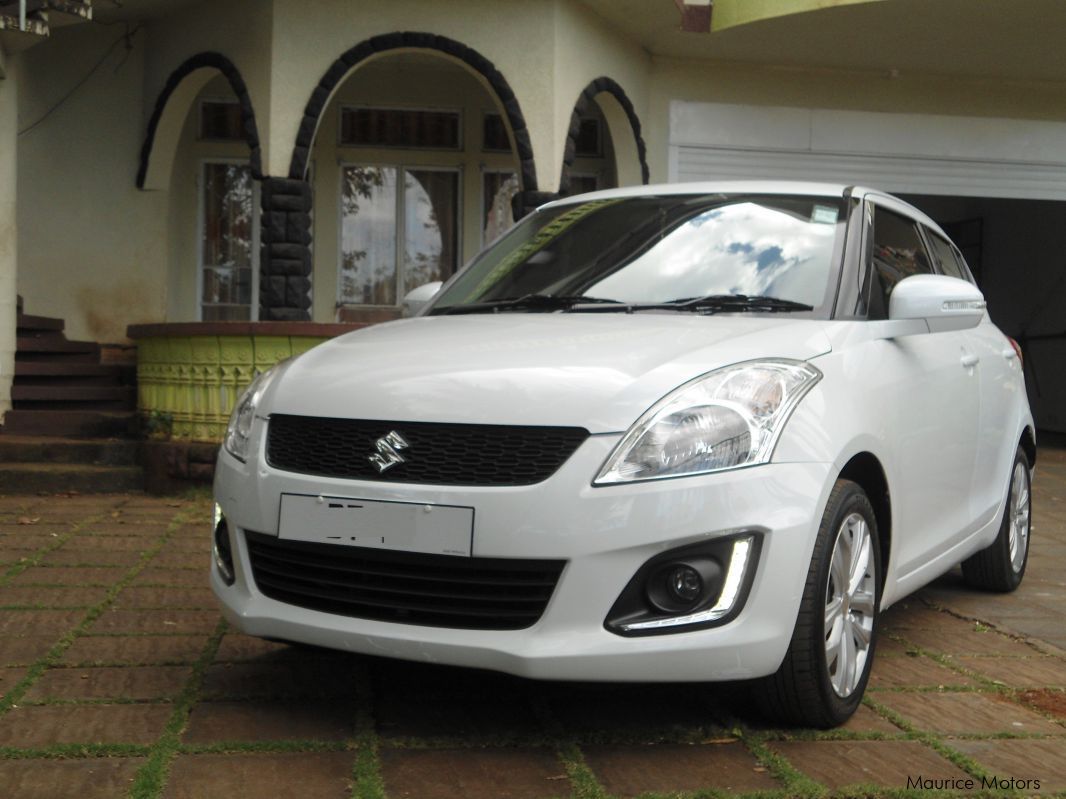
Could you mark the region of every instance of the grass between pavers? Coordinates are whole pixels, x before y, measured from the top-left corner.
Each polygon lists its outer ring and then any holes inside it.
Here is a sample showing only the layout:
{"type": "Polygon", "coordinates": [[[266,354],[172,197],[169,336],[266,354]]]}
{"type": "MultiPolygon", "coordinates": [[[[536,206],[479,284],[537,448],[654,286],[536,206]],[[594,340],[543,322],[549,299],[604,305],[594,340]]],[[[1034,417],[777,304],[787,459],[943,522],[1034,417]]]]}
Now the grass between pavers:
{"type": "Polygon", "coordinates": [[[531,702],[533,714],[554,746],[557,758],[563,766],[571,784],[573,799],[607,799],[607,793],[592,770],[587,764],[576,738],[570,733],[556,716],[547,702],[540,698],[533,698],[531,702]]]}
{"type": "Polygon", "coordinates": [[[178,754],[180,747],[180,736],[187,722],[192,708],[198,700],[206,670],[213,661],[227,628],[226,622],[220,619],[214,632],[206,643],[185,684],[162,734],[149,751],[147,762],[138,770],[128,795],[130,799],[154,799],[160,795],[166,782],[172,760],[178,754]]]}
{"type": "Polygon", "coordinates": [[[373,715],[374,703],[374,693],[371,672],[364,663],[358,663],[354,677],[356,696],[355,733],[353,743],[356,749],[356,754],[352,772],[352,799],[385,799],[386,793],[379,755],[379,740],[373,715]]]}
{"type": "MultiPolygon", "coordinates": [[[[112,584],[102,600],[89,608],[80,623],[63,635],[49,650],[29,667],[26,673],[0,700],[0,718],[9,712],[49,667],[58,666],[62,655],[114,602],[119,593],[132,582],[158,552],[162,550],[173,531],[186,521],[177,513],[164,532],[142,551],[140,559],[126,571],[118,581],[112,584]]],[[[0,585],[22,571],[8,570],[0,585]]]]}

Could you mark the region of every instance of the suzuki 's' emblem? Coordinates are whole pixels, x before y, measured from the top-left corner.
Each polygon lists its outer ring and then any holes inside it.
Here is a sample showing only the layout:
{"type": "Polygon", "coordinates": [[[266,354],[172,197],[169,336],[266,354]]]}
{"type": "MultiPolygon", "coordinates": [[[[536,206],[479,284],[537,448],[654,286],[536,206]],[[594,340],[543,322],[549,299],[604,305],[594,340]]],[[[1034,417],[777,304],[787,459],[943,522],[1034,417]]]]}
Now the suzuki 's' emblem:
{"type": "Polygon", "coordinates": [[[368,457],[369,462],[377,468],[378,472],[382,473],[393,466],[406,460],[398,451],[408,448],[409,444],[398,431],[392,431],[375,442],[376,453],[368,457]]]}

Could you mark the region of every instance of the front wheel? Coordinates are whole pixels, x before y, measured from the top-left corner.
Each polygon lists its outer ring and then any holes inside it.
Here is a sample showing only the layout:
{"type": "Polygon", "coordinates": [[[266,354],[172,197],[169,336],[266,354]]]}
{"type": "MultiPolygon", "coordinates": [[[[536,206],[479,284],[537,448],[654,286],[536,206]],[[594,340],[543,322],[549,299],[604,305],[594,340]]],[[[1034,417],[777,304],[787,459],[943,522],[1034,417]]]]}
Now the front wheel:
{"type": "Polygon", "coordinates": [[[990,546],[962,562],[963,575],[966,583],[972,587],[991,591],[1008,592],[1015,590],[1021,583],[1026,569],[1029,549],[1031,522],[1031,491],[1029,462],[1024,450],[1018,447],[1012,467],[1006,505],[998,536],[990,546]]]}
{"type": "Polygon", "coordinates": [[[788,724],[825,728],[842,724],[856,711],[868,682],[876,641],[879,598],[880,549],[875,514],[862,488],[852,481],[838,480],[832,491],[820,525],[795,628],[786,656],[778,671],[759,684],[756,696],[765,713],[788,724]]]}

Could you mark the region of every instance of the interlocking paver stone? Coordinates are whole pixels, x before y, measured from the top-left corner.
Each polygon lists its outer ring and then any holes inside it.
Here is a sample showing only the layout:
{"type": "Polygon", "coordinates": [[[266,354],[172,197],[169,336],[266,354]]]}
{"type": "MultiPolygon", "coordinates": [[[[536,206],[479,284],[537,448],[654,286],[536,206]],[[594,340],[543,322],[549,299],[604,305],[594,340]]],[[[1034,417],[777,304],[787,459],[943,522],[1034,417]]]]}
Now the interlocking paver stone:
{"type": "Polygon", "coordinates": [[[207,699],[270,698],[346,698],[354,695],[355,688],[352,662],[338,659],[295,659],[284,662],[215,664],[208,668],[203,681],[202,696],[207,699]]]}
{"type": "Polygon", "coordinates": [[[105,664],[146,665],[192,663],[198,659],[208,638],[203,635],[174,635],[170,636],[80,636],[65,652],[61,662],[65,664],[105,664]]]}
{"type": "Polygon", "coordinates": [[[917,742],[905,741],[791,741],[771,743],[771,748],[785,756],[793,766],[813,779],[834,789],[849,785],[868,784],[905,788],[909,779],[923,776],[941,779],[967,779],[969,775],[930,749],[917,742]]]}
{"type": "Polygon", "coordinates": [[[570,794],[570,784],[564,768],[550,749],[493,749],[437,750],[393,749],[386,748],[379,752],[387,794],[394,799],[454,799],[461,796],[467,799],[540,799],[551,796],[565,796],[570,794]]]}
{"type": "Polygon", "coordinates": [[[25,570],[11,580],[10,585],[52,585],[61,586],[84,585],[100,585],[109,586],[120,580],[129,569],[122,567],[93,567],[37,566],[25,570]]]}
{"type": "Polygon", "coordinates": [[[39,747],[57,744],[80,743],[108,743],[151,744],[158,738],[171,712],[169,705],[118,704],[114,705],[74,705],[20,706],[7,713],[0,724],[0,746],[23,747],[39,747]]]}
{"type": "Polygon", "coordinates": [[[52,648],[58,640],[58,636],[49,635],[45,636],[36,636],[12,637],[0,637],[0,665],[27,665],[35,662],[52,648]]]}
{"type": "Polygon", "coordinates": [[[351,779],[355,752],[312,752],[308,753],[204,755],[179,755],[172,764],[168,783],[162,795],[164,799],[213,799],[218,796],[233,799],[347,799],[351,794],[351,779]]]}
{"type": "Polygon", "coordinates": [[[214,631],[221,616],[217,610],[186,610],[168,609],[152,611],[145,611],[122,609],[113,609],[102,613],[89,629],[95,633],[148,633],[161,634],[208,633],[214,631]]]}
{"type": "Polygon", "coordinates": [[[772,790],[780,786],[741,743],[694,745],[610,746],[590,746],[583,748],[585,760],[609,794],[630,797],[645,793],[666,793],[712,789],[735,791],[772,790]]]}
{"type": "MultiPolygon", "coordinates": [[[[132,585],[168,585],[201,587],[209,584],[209,573],[207,567],[191,569],[174,568],[149,565],[134,578],[132,585]]],[[[150,563],[155,564],[155,559],[150,563]]]]}
{"type": "Polygon", "coordinates": [[[0,612],[0,628],[6,635],[22,635],[61,634],[66,632],[82,621],[87,613],[83,610],[8,610],[0,612]]]}
{"type": "Polygon", "coordinates": [[[104,598],[108,589],[102,586],[97,587],[23,586],[7,586],[0,589],[0,605],[5,606],[67,608],[89,607],[96,604],[104,598]]]}
{"type": "Polygon", "coordinates": [[[160,700],[174,697],[179,694],[191,671],[189,667],[163,666],[136,667],[64,668],[48,669],[25,696],[26,701],[39,701],[47,699],[81,700],[98,699],[160,700]]]}
{"type": "Polygon", "coordinates": [[[75,796],[79,799],[112,799],[126,794],[137,770],[143,762],[142,758],[108,758],[77,760],[49,760],[33,759],[0,761],[0,784],[6,797],[21,799],[56,799],[75,796]]]}
{"type": "Polygon", "coordinates": [[[918,656],[892,657],[881,658],[877,652],[869,683],[870,689],[897,688],[903,686],[915,687],[962,686],[972,686],[976,684],[974,680],[962,674],[955,672],[927,657],[918,656]]]}
{"type": "Polygon", "coordinates": [[[217,662],[242,661],[253,660],[266,657],[273,659],[281,656],[290,657],[313,653],[283,643],[269,641],[251,636],[231,632],[226,634],[222,640],[215,658],[217,662]]]}
{"type": "Polygon", "coordinates": [[[1024,642],[992,630],[978,631],[973,629],[952,631],[936,629],[920,629],[901,632],[902,636],[909,642],[930,652],[952,655],[982,655],[1029,656],[1037,653],[1033,648],[1024,642]]]}
{"type": "Polygon", "coordinates": [[[108,566],[128,568],[138,562],[143,555],[137,551],[69,549],[61,547],[44,555],[40,560],[40,566],[66,566],[70,567],[87,566],[108,566]]]}
{"type": "Polygon", "coordinates": [[[220,742],[253,742],[291,740],[341,741],[353,735],[354,710],[349,702],[291,701],[201,702],[193,708],[183,739],[186,743],[197,744],[220,742]]]}
{"type": "Polygon", "coordinates": [[[878,693],[875,699],[898,713],[906,720],[918,728],[944,734],[963,734],[1028,733],[1061,734],[1063,729],[1015,703],[1003,699],[994,694],[966,693],[878,693]]]}
{"type": "Polygon", "coordinates": [[[1037,793],[1052,793],[1066,790],[1066,757],[1063,757],[1064,748],[1062,740],[1042,739],[1030,740],[961,740],[952,742],[952,746],[967,754],[983,766],[998,782],[997,787],[1004,788],[1003,782],[1029,780],[1029,784],[1021,786],[1013,784],[1026,794],[1037,793]],[[1032,781],[1039,781],[1039,788],[1032,781]]]}
{"type": "Polygon", "coordinates": [[[985,678],[1000,682],[1008,686],[1020,688],[1041,687],[1066,687],[1066,662],[1063,658],[1048,656],[1037,656],[1028,658],[959,656],[955,659],[958,664],[981,675],[985,678]]]}
{"type": "Polygon", "coordinates": [[[218,602],[210,588],[130,586],[122,591],[115,600],[114,607],[122,609],[175,608],[190,609],[217,609],[218,602]]]}

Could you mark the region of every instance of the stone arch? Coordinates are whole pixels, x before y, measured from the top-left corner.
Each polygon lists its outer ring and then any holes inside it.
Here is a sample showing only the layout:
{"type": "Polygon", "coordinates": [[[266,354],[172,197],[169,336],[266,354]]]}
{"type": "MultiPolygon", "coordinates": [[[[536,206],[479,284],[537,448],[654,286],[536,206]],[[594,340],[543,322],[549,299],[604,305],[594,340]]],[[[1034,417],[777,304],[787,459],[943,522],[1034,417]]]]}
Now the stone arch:
{"type": "Polygon", "coordinates": [[[639,168],[639,178],[642,184],[648,184],[650,175],[646,154],[646,146],[641,133],[641,124],[631,101],[618,83],[609,77],[599,77],[588,84],[580,94],[573,109],[564,150],[559,189],[561,194],[569,191],[570,174],[576,155],[576,139],[579,133],[581,116],[586,113],[591,103],[598,103],[606,118],[616,153],[616,170],[622,185],[623,164],[635,161],[639,168]],[[622,134],[620,128],[627,124],[632,133],[632,140],[622,134]],[[600,97],[609,98],[606,102],[600,102],[600,97]]]}
{"type": "Polygon", "coordinates": [[[486,58],[475,50],[455,40],[435,34],[420,32],[397,32],[371,37],[345,51],[327,70],[312,93],[304,111],[297,135],[289,171],[289,179],[304,180],[307,170],[310,150],[313,144],[321,116],[335,90],[357,66],[373,56],[395,50],[406,49],[430,50],[452,58],[465,65],[484,80],[499,102],[511,131],[520,168],[520,178],[524,194],[535,202],[537,191],[537,183],[531,139],[518,100],[503,74],[486,58]]]}
{"type": "Polygon", "coordinates": [[[216,52],[201,52],[187,59],[170,74],[156,101],[141,150],[136,184],[140,189],[166,188],[180,132],[190,108],[200,90],[219,72],[224,76],[234,91],[241,109],[244,138],[250,149],[249,164],[254,179],[262,180],[260,141],[254,112],[247,87],[237,67],[225,56],[216,52]]]}

